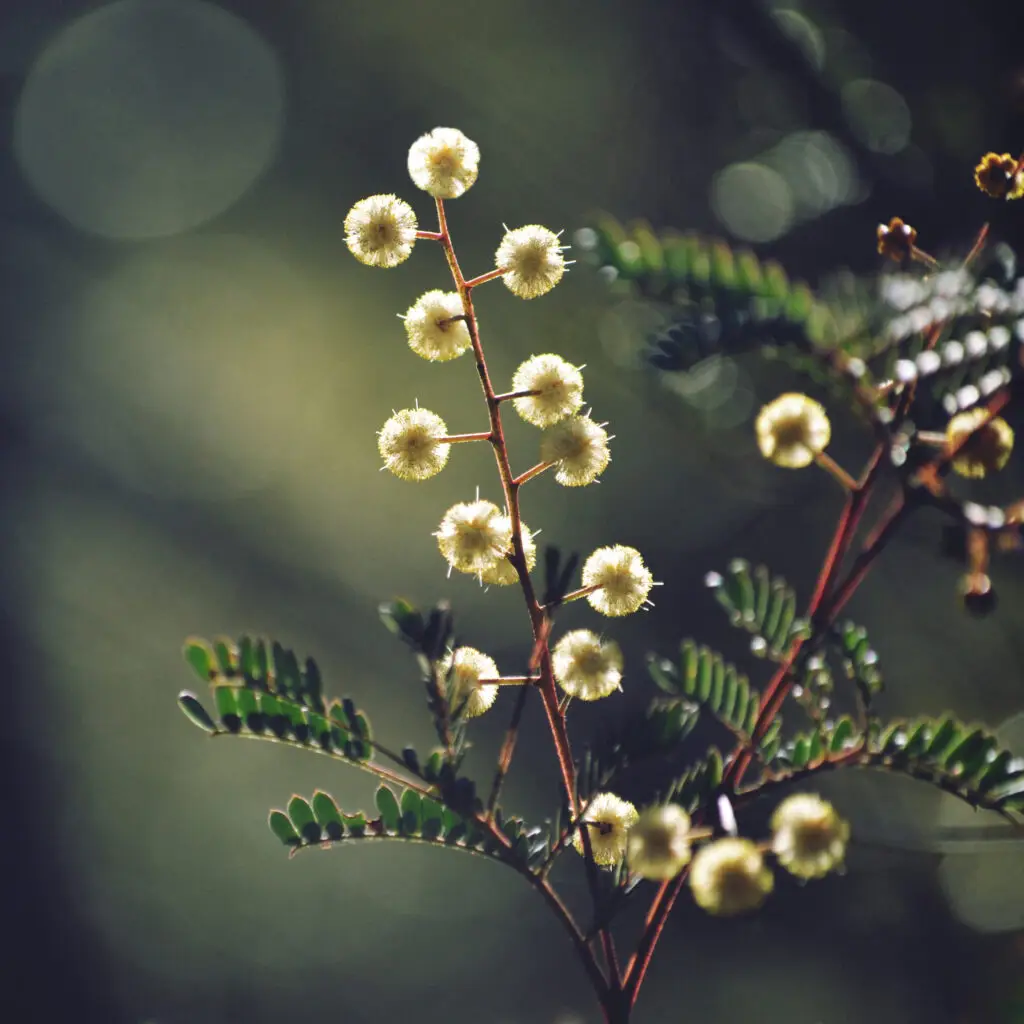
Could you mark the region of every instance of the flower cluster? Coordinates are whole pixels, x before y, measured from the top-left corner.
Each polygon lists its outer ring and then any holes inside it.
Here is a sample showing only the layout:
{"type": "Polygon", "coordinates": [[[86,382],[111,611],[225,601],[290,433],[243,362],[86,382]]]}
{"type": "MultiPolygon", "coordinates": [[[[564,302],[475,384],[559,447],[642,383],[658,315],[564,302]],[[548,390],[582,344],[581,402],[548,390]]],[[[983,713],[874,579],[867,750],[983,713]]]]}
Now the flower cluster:
{"type": "MultiPolygon", "coordinates": [[[[708,836],[708,830],[695,830],[687,811],[675,804],[654,805],[638,812],[632,804],[611,793],[600,793],[592,798],[581,820],[589,829],[595,862],[610,867],[624,860],[632,875],[655,881],[669,881],[690,865],[689,884],[697,905],[717,916],[731,916],[757,909],[774,888],[773,875],[765,860],[765,852],[771,852],[780,866],[800,879],[814,879],[842,868],[850,832],[848,823],[839,817],[831,805],[815,794],[797,794],[788,798],[777,807],[771,819],[772,839],[763,844],[732,835],[708,843],[693,853],[693,843],[708,836]]],[[[582,853],[582,838],[577,830],[572,840],[582,853]]]]}
{"type": "MultiPolygon", "coordinates": [[[[434,534],[439,551],[452,570],[476,576],[483,585],[507,586],[520,582],[531,593],[528,577],[538,561],[534,536],[519,516],[518,493],[523,484],[549,470],[558,485],[577,488],[596,482],[611,462],[606,424],[596,422],[584,408],[582,368],[549,351],[533,355],[515,369],[508,393],[496,394],[490,384],[473,309],[472,290],[490,280],[500,278],[514,295],[528,300],[547,294],[562,280],[569,264],[559,234],[535,223],[506,230],[495,253],[495,268],[475,278],[462,277],[448,230],[443,202],[461,197],[478,180],[480,148],[458,129],[438,127],[415,140],[408,153],[408,172],[414,184],[436,200],[438,231],[419,230],[415,213],[405,201],[393,195],[373,195],[354,204],[345,221],[346,244],[361,263],[385,269],[406,261],[418,238],[439,242],[445,250],[454,279],[454,290],[429,289],[401,315],[410,350],[425,360],[444,364],[472,351],[485,387],[490,429],[453,435],[441,415],[418,407],[393,413],[377,434],[383,467],[402,480],[424,481],[443,470],[456,443],[485,440],[494,446],[503,474],[504,507],[483,499],[456,503],[447,510],[434,534]],[[512,477],[499,416],[504,401],[527,423],[540,429],[539,463],[518,477],[512,477]]],[[[629,615],[645,605],[655,581],[636,548],[617,545],[597,549],[584,563],[580,590],[558,596],[558,603],[584,597],[598,613],[612,617],[629,615]]],[[[590,702],[620,690],[624,663],[619,645],[584,628],[564,634],[551,649],[551,676],[566,695],[590,702]]],[[[493,662],[472,648],[460,647],[445,666],[454,694],[465,699],[465,716],[481,715],[495,700],[498,683],[478,685],[479,678],[501,679],[493,662]]],[[[596,848],[607,851],[609,843],[598,841],[596,848]]],[[[514,676],[504,682],[534,681],[514,676]]]]}

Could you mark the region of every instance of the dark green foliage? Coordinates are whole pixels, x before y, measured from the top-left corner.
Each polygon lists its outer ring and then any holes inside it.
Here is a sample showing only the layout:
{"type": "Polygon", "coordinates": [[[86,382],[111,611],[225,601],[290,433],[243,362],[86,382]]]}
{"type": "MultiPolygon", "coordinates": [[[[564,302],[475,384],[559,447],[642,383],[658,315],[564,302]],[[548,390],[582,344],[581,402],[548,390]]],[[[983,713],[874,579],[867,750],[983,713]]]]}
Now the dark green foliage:
{"type": "Polygon", "coordinates": [[[769,766],[767,778],[777,781],[819,769],[840,766],[876,768],[900,772],[933,784],[979,808],[993,810],[1017,821],[1024,816],[1024,758],[1000,747],[998,739],[982,727],[964,724],[949,714],[933,719],[894,720],[883,725],[873,722],[866,738],[848,716],[814,732],[799,734],[783,744],[769,766]]]}
{"type": "Polygon", "coordinates": [[[649,670],[662,689],[688,698],[704,707],[742,740],[747,741],[752,733],[759,707],[759,693],[750,687],[746,676],[716,653],[687,639],[682,642],[679,665],[649,653],[647,661],[649,670]]]}
{"type": "Polygon", "coordinates": [[[718,792],[722,782],[724,767],[722,757],[717,748],[711,747],[705,757],[671,782],[665,794],[664,802],[674,802],[679,804],[691,814],[710,806],[718,792]]]}
{"type": "Polygon", "coordinates": [[[752,650],[759,655],[766,654],[776,660],[781,660],[795,641],[810,636],[810,625],[806,620],[797,617],[797,596],[782,577],[773,577],[763,565],[752,568],[744,559],[733,559],[724,574],[710,573],[705,580],[728,615],[731,623],[753,634],[752,650]]]}
{"type": "Polygon", "coordinates": [[[535,869],[550,850],[544,828],[529,827],[519,818],[506,818],[497,812],[494,824],[498,834],[493,834],[476,821],[464,818],[434,799],[407,788],[398,793],[383,784],[375,794],[377,817],[371,818],[362,812],[343,813],[328,793],[317,791],[310,802],[297,795],[290,800],[286,811],[273,810],[268,818],[271,830],[284,845],[294,850],[307,847],[386,838],[418,841],[477,852],[511,865],[522,871],[535,869]]]}
{"type": "MultiPolygon", "coordinates": [[[[626,228],[606,215],[591,225],[592,235],[584,235],[582,246],[590,259],[612,283],[614,292],[647,300],[666,311],[669,325],[647,341],[649,361],[657,369],[686,371],[711,354],[764,348],[770,343],[792,346],[797,355],[835,344],[841,332],[829,306],[817,299],[804,282],[790,282],[782,266],[772,261],[762,262],[749,250],[734,251],[724,242],[666,230],[656,234],[647,225],[638,223],[626,228]]],[[[820,376],[827,367],[827,363],[805,367],[820,376]]]]}
{"type": "Polygon", "coordinates": [[[614,778],[631,766],[645,760],[670,757],[680,751],[684,741],[696,724],[700,709],[688,699],[655,699],[642,714],[628,713],[616,727],[601,737],[585,752],[578,765],[578,797],[585,800],[592,794],[610,785],[614,778]]]}
{"type": "Polygon", "coordinates": [[[882,676],[878,664],[878,655],[871,646],[865,628],[848,621],[839,627],[838,632],[844,668],[848,677],[855,682],[865,707],[870,708],[875,696],[883,691],[884,685],[882,676]]]}
{"type": "Polygon", "coordinates": [[[560,549],[555,546],[549,545],[544,548],[545,588],[542,603],[548,606],[554,606],[560,603],[562,599],[571,588],[579,560],[578,554],[574,551],[563,561],[560,549]]]}
{"type": "Polygon", "coordinates": [[[374,748],[369,718],[347,698],[325,704],[320,673],[314,661],[308,658],[301,667],[293,652],[276,643],[244,636],[235,643],[220,637],[212,643],[194,637],[185,642],[184,657],[195,673],[211,684],[217,719],[212,718],[195,695],[185,692],[179,698],[179,705],[191,722],[213,735],[243,733],[302,746],[311,745],[362,764],[370,760],[374,748]]]}

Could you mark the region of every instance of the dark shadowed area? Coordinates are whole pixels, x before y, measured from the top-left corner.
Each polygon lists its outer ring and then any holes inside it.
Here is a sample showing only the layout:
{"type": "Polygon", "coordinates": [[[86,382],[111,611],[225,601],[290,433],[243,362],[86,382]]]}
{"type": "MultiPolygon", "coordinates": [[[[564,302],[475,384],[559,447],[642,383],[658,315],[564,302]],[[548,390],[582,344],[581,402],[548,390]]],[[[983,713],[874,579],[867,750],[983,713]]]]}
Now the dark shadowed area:
{"type": "MultiPolygon", "coordinates": [[[[435,124],[457,126],[481,146],[480,180],[447,210],[466,274],[490,270],[503,225],[539,223],[573,236],[599,210],[748,244],[816,286],[841,269],[876,272],[875,225],[897,214],[917,226],[920,244],[940,255],[966,251],[986,218],[1000,240],[1024,243],[1024,204],[992,204],[971,182],[980,153],[1024,148],[1024,50],[1002,7],[963,0],[688,0],[684,2],[231,0],[14,0],[0,12],[0,468],[0,603],[7,689],[3,719],[3,1019],[137,1024],[418,1021],[424,1024],[590,1024],[600,1016],[569,942],[519,877],[485,860],[397,843],[289,857],[266,828],[267,810],[320,786],[348,808],[372,806],[374,780],[344,766],[269,744],[204,740],[174,706],[191,677],[179,654],[184,636],[263,633],[318,659],[329,692],[352,695],[393,747],[433,742],[415,663],[378,621],[380,600],[452,601],[461,638],[521,672],[530,646],[521,594],[447,576],[431,534],[449,504],[501,492],[486,445],[460,445],[444,473],[417,487],[380,472],[374,434],[392,411],[420,402],[461,433],[488,425],[472,363],[428,364],[410,354],[398,318],[424,290],[451,286],[442,254],[425,241],[391,273],[360,266],[345,249],[341,221],[359,197],[395,191],[433,228],[433,204],[406,176],[408,145],[435,124]]],[[[786,473],[758,457],[752,423],[760,404],[801,385],[785,367],[743,357],[669,388],[634,358],[646,311],[615,299],[583,259],[550,296],[525,304],[494,282],[475,298],[492,375],[503,384],[530,354],[552,351],[586,367],[586,401],[617,436],[601,486],[569,490],[543,475],[523,491],[524,518],[544,542],[585,553],[608,542],[637,546],[662,586],[649,613],[605,624],[582,602],[566,609],[564,625],[608,628],[627,656],[623,695],[573,710],[576,741],[652,694],[643,656],[695,635],[761,673],[701,582],[735,555],[766,562],[808,595],[843,498],[822,472],[786,473]]],[[[782,878],[762,913],[739,920],[711,920],[682,899],[654,959],[635,1020],[717,1024],[1001,1024],[1024,1020],[1024,843],[989,828],[975,840],[967,828],[1002,824],[913,781],[851,773],[822,785],[854,828],[847,874],[802,887],[782,878]]],[[[940,557],[940,520],[915,518],[850,605],[886,664],[886,714],[957,712],[1024,752],[1024,587],[1019,554],[993,566],[1000,606],[984,620],[965,616],[956,592],[962,566],[940,557]]],[[[529,820],[541,821],[556,805],[557,773],[540,705],[530,702],[505,801],[529,820]]],[[[508,691],[474,727],[470,765],[487,781],[514,701],[508,691]]],[[[870,448],[865,430],[837,409],[833,455],[856,473],[870,448]]],[[[508,416],[513,465],[536,462],[536,431],[508,416]]],[[[587,892],[574,854],[556,872],[569,904],[582,908],[587,892]]],[[[646,903],[622,921],[630,937],[646,903]]],[[[1005,474],[1024,482],[1019,453],[1005,474]]],[[[755,832],[769,807],[750,810],[755,832]]]]}

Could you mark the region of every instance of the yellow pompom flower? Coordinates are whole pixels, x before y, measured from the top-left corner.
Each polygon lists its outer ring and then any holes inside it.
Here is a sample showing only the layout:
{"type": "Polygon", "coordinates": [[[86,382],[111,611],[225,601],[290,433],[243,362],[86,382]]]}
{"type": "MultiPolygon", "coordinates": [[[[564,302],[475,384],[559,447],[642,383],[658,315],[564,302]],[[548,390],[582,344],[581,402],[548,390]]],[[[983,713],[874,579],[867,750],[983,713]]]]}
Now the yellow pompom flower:
{"type": "Polygon", "coordinates": [[[391,268],[403,262],[409,257],[416,239],[417,222],[415,214],[410,205],[392,194],[381,194],[362,199],[351,208],[345,219],[346,245],[355,257],[364,264],[385,268],[391,268]]]}
{"type": "Polygon", "coordinates": [[[831,438],[830,422],[823,406],[806,395],[787,392],[762,408],[757,418],[755,430],[759,447],[763,456],[780,467],[797,469],[808,466],[827,446],[831,438]]]}
{"type": "Polygon", "coordinates": [[[959,475],[969,478],[984,478],[988,473],[1000,471],[1006,464],[1012,454],[1014,442],[1014,431],[1004,419],[995,417],[985,422],[988,414],[984,408],[979,407],[958,414],[951,419],[947,426],[946,435],[947,446],[951,448],[963,442],[952,462],[952,470],[959,475]]]}
{"type": "Polygon", "coordinates": [[[565,634],[551,650],[553,672],[556,680],[566,694],[585,701],[593,701],[607,696],[621,688],[623,661],[621,650],[614,641],[602,639],[590,630],[580,629],[565,634]]]}
{"type": "Polygon", "coordinates": [[[530,299],[546,294],[558,284],[566,270],[566,262],[563,256],[564,247],[559,244],[559,236],[548,229],[538,225],[529,225],[512,230],[506,229],[506,233],[495,255],[496,266],[505,271],[503,279],[507,287],[518,297],[530,299]]]}
{"type": "Polygon", "coordinates": [[[508,516],[492,503],[483,499],[472,502],[456,504],[447,511],[435,535],[442,555],[458,571],[479,575],[494,566],[499,560],[504,558],[511,545],[511,524],[508,516]]]}
{"type": "Polygon", "coordinates": [[[631,872],[646,879],[663,881],[675,877],[691,859],[691,849],[689,837],[691,821],[685,810],[676,803],[660,806],[654,806],[641,811],[637,821],[630,830],[627,839],[627,863],[631,872]]]}
{"type": "Polygon", "coordinates": [[[460,197],[477,179],[479,166],[480,152],[478,146],[457,129],[438,127],[420,137],[410,148],[408,156],[408,171],[415,185],[436,198],[451,199],[460,197]]]}
{"type": "Polygon", "coordinates": [[[449,677],[452,709],[461,708],[463,717],[472,718],[481,715],[493,705],[499,688],[497,684],[479,685],[479,679],[494,679],[500,676],[495,662],[490,657],[471,647],[458,647],[441,662],[441,669],[449,677]]]}
{"type": "Polygon", "coordinates": [[[586,595],[589,603],[598,613],[611,617],[628,615],[638,610],[645,602],[654,583],[652,575],[645,565],[640,552],[634,548],[622,545],[615,545],[598,548],[587,559],[583,566],[581,583],[584,588],[597,587],[594,591],[586,595]]]}
{"type": "Polygon", "coordinates": [[[447,435],[447,427],[442,418],[424,408],[402,410],[392,415],[378,433],[378,449],[387,469],[401,479],[419,481],[427,479],[439,473],[445,466],[450,453],[450,444],[439,440],[447,435]]]}
{"type": "Polygon", "coordinates": [[[703,847],[694,856],[689,878],[689,882],[696,903],[709,913],[720,916],[731,916],[747,912],[760,907],[773,888],[774,879],[756,844],[748,839],[728,837],[718,840],[703,847]]]}
{"type": "MultiPolygon", "coordinates": [[[[510,537],[510,542],[504,556],[491,567],[482,571],[480,575],[481,582],[485,584],[502,586],[511,585],[519,582],[519,577],[509,558],[513,549],[511,541],[511,520],[509,519],[508,526],[510,537]]],[[[532,571],[536,563],[536,545],[532,535],[525,523],[521,523],[524,554],[528,571],[532,571]]]]}
{"type": "Polygon", "coordinates": [[[843,863],[850,832],[848,823],[839,817],[831,804],[814,794],[796,794],[787,798],[776,808],[771,820],[773,835],[772,850],[779,863],[793,875],[807,879],[821,877],[843,863]]]}
{"type": "Polygon", "coordinates": [[[587,416],[571,416],[548,428],[542,436],[540,450],[542,461],[557,464],[554,477],[558,483],[564,486],[584,486],[594,482],[610,462],[609,438],[604,428],[587,416]]]}
{"type": "MultiPolygon", "coordinates": [[[[625,856],[628,832],[637,820],[638,816],[635,806],[612,793],[600,793],[593,797],[583,816],[582,827],[587,828],[594,862],[602,866],[612,866],[622,861],[625,856]]],[[[581,833],[578,828],[573,834],[572,841],[575,848],[581,855],[586,855],[581,833]]]]}
{"type": "Polygon", "coordinates": [[[583,403],[583,379],[580,370],[559,356],[551,353],[532,357],[520,365],[513,376],[512,392],[534,391],[539,393],[514,399],[513,404],[516,411],[526,422],[539,427],[549,427],[578,411],[583,403]]]}
{"type": "Polygon", "coordinates": [[[461,299],[458,293],[433,290],[422,295],[408,310],[404,318],[404,324],[410,347],[418,355],[430,361],[448,361],[458,357],[471,347],[471,337],[465,321],[453,318],[462,316],[464,312],[461,299]]]}

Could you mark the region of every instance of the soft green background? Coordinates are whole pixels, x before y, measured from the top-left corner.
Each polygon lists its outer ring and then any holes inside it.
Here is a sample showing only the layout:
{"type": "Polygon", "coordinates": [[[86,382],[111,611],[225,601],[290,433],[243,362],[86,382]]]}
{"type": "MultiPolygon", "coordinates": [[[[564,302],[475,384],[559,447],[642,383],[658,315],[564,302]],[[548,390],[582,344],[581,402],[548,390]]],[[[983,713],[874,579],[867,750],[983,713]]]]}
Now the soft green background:
{"type": "MultiPolygon", "coordinates": [[[[576,230],[594,209],[720,233],[721,169],[753,159],[796,129],[828,130],[844,140],[842,205],[805,216],[765,249],[813,280],[842,265],[873,269],[873,225],[898,211],[919,226],[925,246],[964,248],[990,208],[971,190],[969,170],[981,149],[1012,147],[1020,110],[1013,46],[995,15],[968,2],[828,4],[780,16],[838,95],[842,81],[875,78],[897,92],[895,122],[870,120],[881,98],[845,108],[777,64],[776,43],[750,34],[743,3],[415,2],[124,0],[111,4],[18,0],[0,15],[5,146],[0,159],[4,549],[0,578],[8,657],[7,773],[14,794],[4,829],[14,952],[4,966],[8,1003],[31,1019],[211,1024],[235,1020],[577,1022],[597,1020],[584,977],[561,933],[515,875],[479,860],[395,844],[287,859],[266,829],[266,809],[322,786],[345,807],[370,806],[373,780],[315,758],[257,743],[207,742],[173,708],[188,678],[178,654],[184,635],[262,631],[318,658],[331,692],[353,695],[391,744],[431,742],[414,665],[378,624],[375,603],[393,595],[453,601],[461,638],[521,672],[529,633],[518,595],[447,578],[430,533],[453,501],[500,494],[486,448],[459,448],[443,475],[416,487],[379,473],[373,434],[391,411],[419,400],[459,432],[484,429],[484,414],[472,364],[426,365],[409,353],[396,315],[447,277],[441,253],[421,242],[408,263],[388,274],[359,266],[342,246],[340,221],[360,196],[398,191],[432,228],[432,205],[406,178],[407,145],[435,124],[457,125],[481,145],[480,181],[448,210],[464,270],[489,270],[505,222],[576,230]]],[[[638,1020],[828,1024],[993,1021],[1020,965],[1013,938],[1024,925],[1024,855],[1016,844],[941,847],[938,828],[988,823],[902,781],[859,777],[828,781],[857,838],[848,875],[801,889],[784,882],[763,913],[744,922],[712,922],[683,905],[667,930],[638,1009],[638,1020]]],[[[551,296],[525,304],[494,283],[477,296],[485,349],[499,386],[530,353],[556,351],[586,366],[586,399],[617,436],[601,486],[568,491],[543,477],[524,492],[524,517],[543,542],[583,551],[614,541],[641,547],[662,587],[654,611],[608,626],[628,655],[625,695],[577,712],[576,737],[650,694],[641,657],[693,634],[743,656],[700,580],[735,554],[768,561],[807,592],[842,497],[826,477],[777,471],[757,458],[750,421],[756,407],[793,379],[744,359],[698,412],[628,363],[640,309],[613,306],[589,268],[577,267],[551,296]]],[[[884,708],[894,714],[951,709],[995,725],[1022,711],[1021,586],[1013,558],[995,569],[1003,603],[990,620],[965,619],[954,595],[958,568],[937,558],[939,521],[920,517],[850,607],[871,630],[891,684],[884,708]]],[[[540,713],[531,706],[507,799],[539,819],[554,806],[555,771],[540,713]]],[[[486,779],[513,699],[507,693],[475,729],[472,761],[486,779]]],[[[869,441],[837,410],[835,456],[856,470],[869,441]]],[[[517,469],[536,461],[536,432],[511,421],[508,435],[517,469]]],[[[757,225],[782,216],[754,181],[739,194],[757,225]]],[[[570,903],[585,896],[573,865],[563,873],[570,903]]],[[[588,608],[573,606],[564,624],[595,625],[588,608]]],[[[1024,748],[1020,719],[1005,734],[1024,748]]]]}

